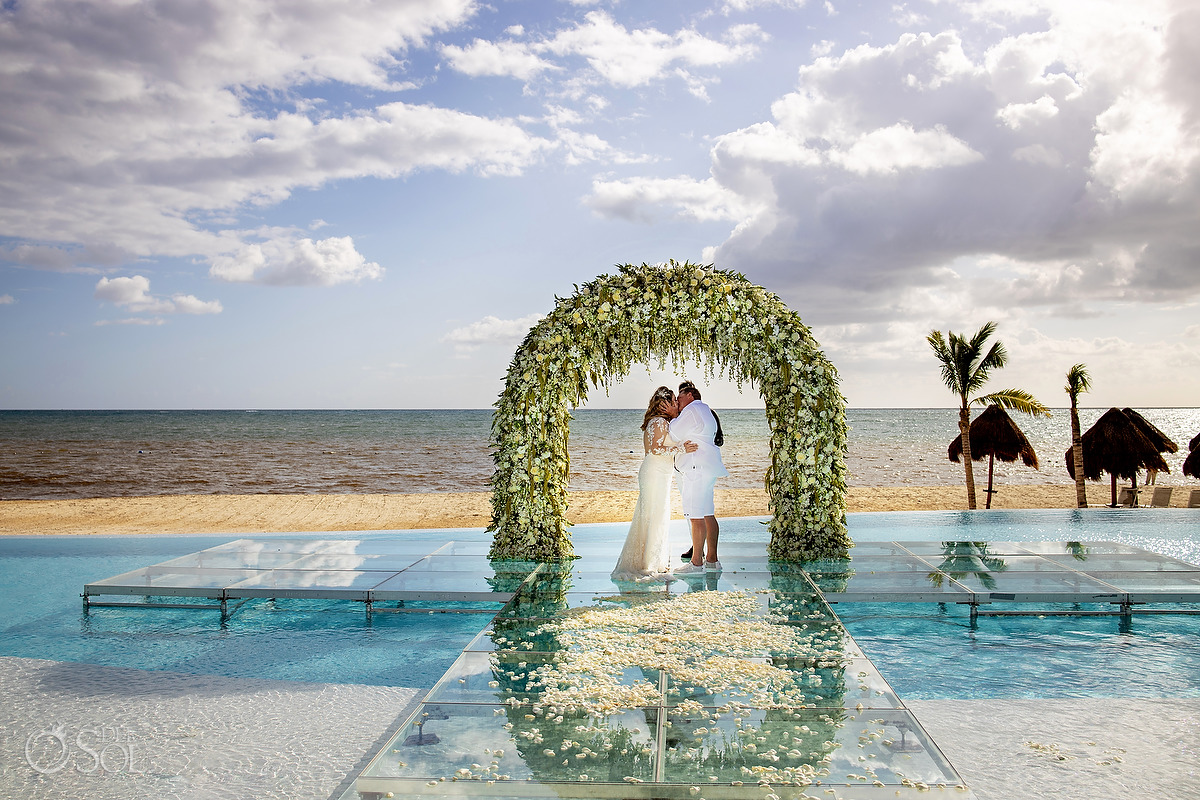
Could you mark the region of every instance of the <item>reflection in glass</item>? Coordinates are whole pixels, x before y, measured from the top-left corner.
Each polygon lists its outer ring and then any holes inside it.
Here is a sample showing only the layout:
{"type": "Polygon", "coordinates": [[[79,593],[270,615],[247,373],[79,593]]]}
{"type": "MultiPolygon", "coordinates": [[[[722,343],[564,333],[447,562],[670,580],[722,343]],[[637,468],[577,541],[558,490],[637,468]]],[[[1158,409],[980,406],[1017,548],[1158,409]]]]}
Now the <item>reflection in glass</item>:
{"type": "Polygon", "coordinates": [[[1007,571],[1007,564],[1004,558],[989,552],[989,542],[942,542],[942,550],[943,560],[938,564],[937,571],[929,572],[928,579],[934,587],[942,587],[947,576],[955,580],[961,580],[970,576],[976,578],[983,587],[993,591],[996,587],[996,581],[992,574],[1007,571]]]}

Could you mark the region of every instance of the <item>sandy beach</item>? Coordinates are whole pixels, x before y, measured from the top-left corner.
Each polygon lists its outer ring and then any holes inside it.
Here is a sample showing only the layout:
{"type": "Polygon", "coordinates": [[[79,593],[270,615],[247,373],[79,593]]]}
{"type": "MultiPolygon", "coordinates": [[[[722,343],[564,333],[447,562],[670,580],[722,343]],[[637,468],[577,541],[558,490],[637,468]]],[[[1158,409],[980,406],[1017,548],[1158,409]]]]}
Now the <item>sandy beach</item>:
{"type": "MultiPolygon", "coordinates": [[[[0,502],[0,535],[20,535],[180,533],[256,533],[388,530],[485,527],[490,520],[489,493],[462,493],[298,495],[282,494],[240,495],[176,495],[145,497],[56,500],[12,500],[0,502]]],[[[966,509],[966,494],[964,486],[903,486],[895,487],[850,487],[846,503],[849,512],[940,510],[966,509]]],[[[617,522],[631,519],[637,492],[621,491],[585,491],[571,493],[568,517],[573,523],[617,522]]],[[[994,509],[1042,509],[1075,507],[1073,484],[1003,486],[993,498],[994,509]]],[[[730,517],[767,515],[767,495],[762,489],[734,489],[717,491],[718,516],[730,517]]],[[[1109,500],[1108,487],[1088,486],[1090,501],[1097,506],[1109,500]]],[[[1189,487],[1176,487],[1171,506],[1186,506],[1189,487]]],[[[679,517],[678,499],[675,495],[675,517],[679,517]]]]}

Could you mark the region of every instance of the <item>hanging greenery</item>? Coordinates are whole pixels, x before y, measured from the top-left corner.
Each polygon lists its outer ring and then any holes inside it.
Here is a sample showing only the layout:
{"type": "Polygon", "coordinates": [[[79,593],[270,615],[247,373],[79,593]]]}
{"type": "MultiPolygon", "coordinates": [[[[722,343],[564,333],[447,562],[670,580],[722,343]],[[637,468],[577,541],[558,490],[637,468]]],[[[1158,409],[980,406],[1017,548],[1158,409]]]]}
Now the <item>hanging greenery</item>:
{"type": "Polygon", "coordinates": [[[673,261],[663,265],[619,265],[617,274],[599,276],[566,298],[556,298],[554,310],[531,329],[512,359],[493,419],[492,540],[492,560],[560,561],[574,557],[565,519],[570,469],[568,447],[570,410],[584,402],[591,388],[605,388],[628,374],[633,364],[704,363],[707,378],[720,374],[740,385],[755,384],[763,395],[770,430],[771,461],[764,479],[771,511],[769,557],[780,562],[845,557],[850,545],[845,519],[845,419],[837,374],[798,315],[773,294],[733,272],[673,261]]]}

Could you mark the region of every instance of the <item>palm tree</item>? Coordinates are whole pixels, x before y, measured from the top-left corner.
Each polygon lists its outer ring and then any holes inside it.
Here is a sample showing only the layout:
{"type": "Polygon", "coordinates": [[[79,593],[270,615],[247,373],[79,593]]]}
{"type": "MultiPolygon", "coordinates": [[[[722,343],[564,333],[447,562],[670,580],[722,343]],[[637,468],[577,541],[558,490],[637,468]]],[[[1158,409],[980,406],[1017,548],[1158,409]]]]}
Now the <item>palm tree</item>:
{"type": "Polygon", "coordinates": [[[1077,507],[1086,509],[1087,503],[1083,464],[1083,454],[1081,432],[1077,403],[1078,395],[1090,391],[1090,377],[1084,364],[1080,363],[1073,366],[1067,373],[1067,383],[1064,388],[1070,399],[1070,415],[1075,481],[1076,485],[1077,507]]]}
{"type": "Polygon", "coordinates": [[[1024,390],[1009,389],[973,398],[969,397],[982,389],[992,370],[1002,368],[1007,362],[1007,353],[1002,343],[998,341],[985,351],[986,342],[996,330],[996,322],[987,322],[969,339],[951,332],[945,338],[940,331],[930,331],[927,340],[941,364],[942,377],[947,387],[960,398],[959,421],[969,509],[977,509],[970,442],[970,405],[995,405],[1036,416],[1050,416],[1049,410],[1024,390]]]}

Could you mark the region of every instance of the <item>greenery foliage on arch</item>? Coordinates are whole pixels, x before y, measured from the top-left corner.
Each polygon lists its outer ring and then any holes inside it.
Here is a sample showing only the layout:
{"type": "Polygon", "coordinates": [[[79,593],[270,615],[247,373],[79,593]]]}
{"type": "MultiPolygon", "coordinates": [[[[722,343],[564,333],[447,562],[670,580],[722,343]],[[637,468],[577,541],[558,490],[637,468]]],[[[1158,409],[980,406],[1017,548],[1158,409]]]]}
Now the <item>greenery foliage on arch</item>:
{"type": "Polygon", "coordinates": [[[837,373],[797,314],[774,295],[739,274],[706,266],[671,261],[664,265],[619,265],[617,274],[599,276],[566,298],[556,298],[555,309],[532,328],[513,357],[493,418],[492,439],[495,469],[492,481],[491,559],[557,561],[574,557],[565,519],[568,499],[570,410],[585,401],[590,387],[607,387],[627,374],[634,363],[704,362],[708,375],[722,374],[739,384],[757,384],[765,401],[772,455],[765,479],[771,513],[769,557],[780,562],[845,557],[850,545],[845,522],[845,442],[844,398],[839,391],[837,373]]]}

